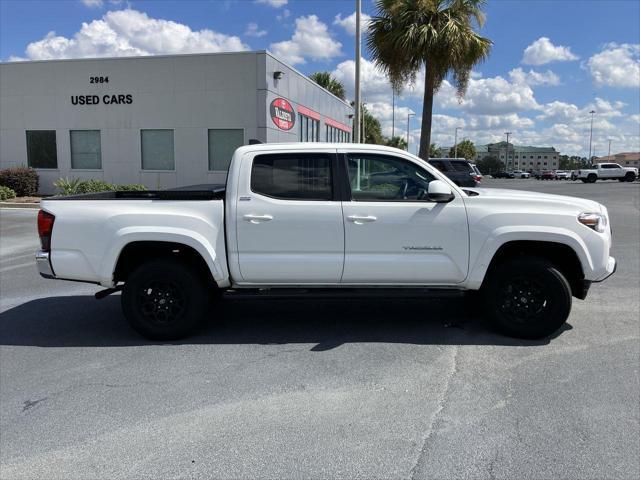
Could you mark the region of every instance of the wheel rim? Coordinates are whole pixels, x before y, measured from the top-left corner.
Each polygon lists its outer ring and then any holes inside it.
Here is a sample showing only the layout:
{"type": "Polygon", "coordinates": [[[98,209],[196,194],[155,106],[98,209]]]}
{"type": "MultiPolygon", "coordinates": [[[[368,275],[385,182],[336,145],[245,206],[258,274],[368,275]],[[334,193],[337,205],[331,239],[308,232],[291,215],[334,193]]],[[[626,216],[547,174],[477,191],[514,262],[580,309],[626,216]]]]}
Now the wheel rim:
{"type": "Polygon", "coordinates": [[[185,309],[186,304],[184,296],[182,291],[177,284],[171,281],[159,281],[155,280],[147,282],[137,293],[138,307],[141,314],[148,322],[157,325],[168,325],[180,318],[185,309]]]}
{"type": "Polygon", "coordinates": [[[499,293],[499,299],[498,303],[500,311],[510,320],[517,323],[524,323],[541,317],[545,312],[549,305],[549,299],[543,284],[533,279],[522,277],[516,277],[504,283],[499,293]]]}

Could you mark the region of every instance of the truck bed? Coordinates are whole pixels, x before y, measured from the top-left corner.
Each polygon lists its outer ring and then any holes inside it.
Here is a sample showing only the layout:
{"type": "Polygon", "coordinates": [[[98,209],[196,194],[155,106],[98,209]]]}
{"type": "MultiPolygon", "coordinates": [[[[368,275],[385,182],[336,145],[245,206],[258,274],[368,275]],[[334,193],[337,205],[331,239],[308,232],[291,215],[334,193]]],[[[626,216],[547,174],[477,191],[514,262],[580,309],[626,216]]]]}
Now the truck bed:
{"type": "Polygon", "coordinates": [[[46,201],[83,200],[171,200],[175,201],[184,200],[224,200],[226,188],[225,184],[199,184],[172,189],[160,190],[138,191],[112,191],[64,196],[58,196],[48,197],[46,201]]]}

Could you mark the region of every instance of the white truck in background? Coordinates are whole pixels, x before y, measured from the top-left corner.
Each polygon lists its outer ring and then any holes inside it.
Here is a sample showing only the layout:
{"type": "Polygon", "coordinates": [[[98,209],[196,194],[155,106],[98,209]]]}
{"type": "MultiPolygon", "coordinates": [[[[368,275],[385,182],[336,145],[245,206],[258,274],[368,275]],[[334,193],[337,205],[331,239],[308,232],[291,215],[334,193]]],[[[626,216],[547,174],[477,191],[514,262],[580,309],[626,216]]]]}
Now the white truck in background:
{"type": "Polygon", "coordinates": [[[615,271],[616,261],[610,256],[611,234],[607,209],[601,204],[584,199],[512,190],[460,188],[427,162],[402,150],[375,145],[287,143],[243,146],[234,152],[226,184],[147,192],[110,192],[44,199],[37,219],[41,248],[35,259],[43,277],[89,282],[107,287],[97,298],[120,290],[124,314],[135,331],[157,341],[184,337],[192,333],[209,313],[215,315],[215,303],[222,292],[304,291],[307,296],[330,289],[334,292],[366,291],[380,298],[388,288],[396,292],[479,292],[488,318],[499,331],[521,338],[538,338],[550,335],[564,323],[570,313],[572,297],[584,299],[591,283],[604,280],[615,271]]]}
{"type": "Polygon", "coordinates": [[[591,168],[577,170],[577,177],[584,183],[594,183],[598,180],[617,180],[621,182],[633,182],[638,176],[638,169],[634,167],[623,167],[615,163],[597,163],[591,168]]]}

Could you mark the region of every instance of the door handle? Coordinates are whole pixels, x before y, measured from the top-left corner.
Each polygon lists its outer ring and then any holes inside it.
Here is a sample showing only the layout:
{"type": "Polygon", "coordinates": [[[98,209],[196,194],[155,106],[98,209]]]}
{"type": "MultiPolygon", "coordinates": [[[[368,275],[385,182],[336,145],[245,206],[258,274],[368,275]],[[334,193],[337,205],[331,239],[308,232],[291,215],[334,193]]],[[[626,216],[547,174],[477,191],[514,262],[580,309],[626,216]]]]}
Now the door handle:
{"type": "Polygon", "coordinates": [[[370,216],[364,216],[352,215],[347,217],[347,219],[357,225],[361,225],[368,222],[373,222],[377,220],[377,217],[369,215],[370,216]]]}
{"type": "Polygon", "coordinates": [[[273,219],[273,216],[269,215],[260,215],[248,214],[243,216],[243,218],[253,224],[257,224],[261,222],[264,222],[269,221],[273,219]]]}

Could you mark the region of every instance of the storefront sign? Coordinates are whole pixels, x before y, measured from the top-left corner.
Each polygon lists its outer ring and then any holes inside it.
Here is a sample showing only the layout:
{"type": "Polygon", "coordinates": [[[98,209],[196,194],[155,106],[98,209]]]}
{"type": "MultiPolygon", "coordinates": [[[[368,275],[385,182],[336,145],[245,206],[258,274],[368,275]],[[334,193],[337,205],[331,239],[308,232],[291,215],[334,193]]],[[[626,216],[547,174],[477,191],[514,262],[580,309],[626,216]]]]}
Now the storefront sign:
{"type": "Polygon", "coordinates": [[[277,127],[282,130],[291,130],[295,124],[295,120],[296,114],[291,104],[286,100],[282,98],[276,98],[271,102],[270,109],[270,116],[277,127]]]}

